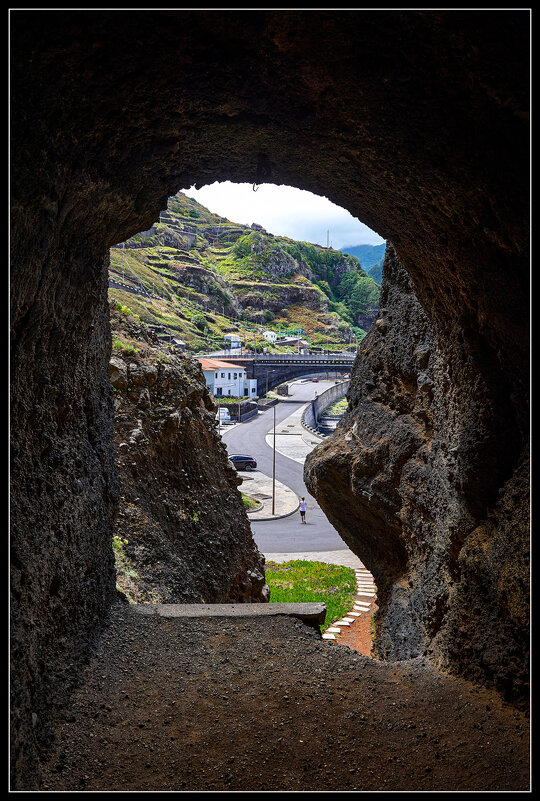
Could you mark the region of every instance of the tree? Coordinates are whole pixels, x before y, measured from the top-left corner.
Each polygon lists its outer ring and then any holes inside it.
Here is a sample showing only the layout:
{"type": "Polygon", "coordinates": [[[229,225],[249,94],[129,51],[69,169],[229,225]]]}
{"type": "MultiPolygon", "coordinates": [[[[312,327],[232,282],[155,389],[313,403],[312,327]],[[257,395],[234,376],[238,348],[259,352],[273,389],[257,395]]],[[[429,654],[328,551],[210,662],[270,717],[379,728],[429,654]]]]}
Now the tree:
{"type": "Polygon", "coordinates": [[[355,317],[377,306],[379,295],[379,288],[373,280],[367,277],[359,277],[350,296],[349,305],[355,317]]]}
{"type": "Polygon", "coordinates": [[[207,322],[203,314],[197,311],[192,317],[192,321],[199,330],[203,332],[207,331],[209,327],[207,322]]]}

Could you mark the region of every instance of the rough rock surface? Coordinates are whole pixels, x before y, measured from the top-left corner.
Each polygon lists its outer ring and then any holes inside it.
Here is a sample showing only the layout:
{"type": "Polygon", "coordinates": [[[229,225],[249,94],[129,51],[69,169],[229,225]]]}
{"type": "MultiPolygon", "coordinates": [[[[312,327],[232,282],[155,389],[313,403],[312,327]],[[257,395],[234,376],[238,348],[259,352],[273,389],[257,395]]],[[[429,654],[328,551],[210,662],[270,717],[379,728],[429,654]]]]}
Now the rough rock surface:
{"type": "Polygon", "coordinates": [[[502,465],[498,460],[505,443],[500,420],[491,403],[489,387],[471,359],[459,365],[459,382],[455,379],[456,352],[431,326],[412,289],[411,283],[392,246],[387,244],[379,316],[363,344],[351,375],[348,410],[338,425],[335,435],[316,448],[305,461],[306,484],[347,543],[373,573],[378,590],[376,653],[383,659],[401,659],[429,653],[442,668],[454,670],[480,681],[492,682],[506,697],[518,702],[526,697],[528,675],[529,619],[528,517],[526,452],[517,472],[500,490],[500,499],[494,493],[515,458],[502,465]]]}
{"type": "Polygon", "coordinates": [[[527,716],[501,701],[497,694],[435,671],[426,658],[388,664],[367,658],[345,646],[325,642],[314,629],[293,618],[187,620],[140,617],[127,604],[113,609],[102,641],[73,698],[73,703],[57,722],[55,747],[45,768],[41,789],[49,791],[350,791],[354,790],[433,791],[527,791],[529,745],[527,716]]]}
{"type": "Polygon", "coordinates": [[[270,594],[264,580],[264,559],[254,543],[240,493],[238,474],[228,461],[226,449],[218,437],[215,416],[217,407],[208,391],[199,364],[194,358],[177,351],[160,348],[157,338],[131,316],[119,313],[111,303],[113,338],[123,334],[125,342],[135,342],[135,351],[114,349],[110,364],[115,406],[114,440],[120,489],[120,502],[114,529],[115,545],[125,559],[125,569],[118,572],[117,581],[130,600],[137,603],[176,603],[265,602],[270,594]]]}
{"type": "MultiPolygon", "coordinates": [[[[222,180],[293,185],[327,197],[393,243],[431,328],[437,358],[447,370],[448,410],[456,411],[436,436],[460,432],[454,477],[450,478],[451,456],[436,448],[449,465],[431,474],[411,457],[418,452],[430,418],[392,426],[390,401],[411,398],[420,381],[427,406],[431,390],[443,406],[440,372],[398,370],[396,375],[415,380],[404,392],[393,391],[376,330],[392,332],[390,319],[370,328],[368,345],[380,353],[382,375],[387,378],[373,425],[398,437],[367,452],[381,507],[363,505],[362,512],[396,549],[391,559],[371,549],[359,551],[383,588],[390,621],[398,619],[398,594],[403,593],[403,633],[411,633],[411,649],[439,639],[450,659],[453,619],[446,591],[466,580],[480,620],[488,618],[484,597],[494,598],[493,615],[504,618],[504,577],[528,555],[511,530],[515,507],[524,508],[527,479],[516,471],[528,437],[529,176],[530,22],[528,11],[227,11],[226,19],[217,11],[13,10],[10,21],[11,179],[11,351],[12,763],[13,788],[37,786],[43,749],[49,744],[48,719],[57,686],[64,690],[88,651],[116,594],[111,540],[118,499],[113,438],[113,400],[108,370],[111,346],[107,300],[107,250],[151,226],[177,189],[222,180]],[[425,478],[421,491],[426,507],[408,501],[403,513],[421,510],[414,553],[419,569],[404,566],[414,530],[395,516],[405,495],[403,463],[425,478]],[[451,482],[449,501],[460,527],[420,541],[444,520],[429,521],[445,481],[451,482]],[[428,568],[464,565],[451,581],[432,576],[437,592],[427,592],[428,568]],[[414,588],[393,583],[406,573],[421,582],[416,620],[409,615],[414,588]],[[434,552],[437,542],[449,548],[446,560],[434,552]],[[493,579],[486,597],[484,583],[474,585],[483,576],[493,579]],[[395,470],[382,468],[387,455],[395,470]],[[478,446],[472,444],[478,418],[478,446]]],[[[452,659],[473,665],[464,644],[475,646],[472,618],[452,659]]],[[[378,642],[389,654],[397,648],[397,627],[390,624],[378,642]]],[[[522,618],[521,595],[517,611],[508,599],[509,625],[522,618]]],[[[518,646],[518,669],[526,669],[518,646]]]]}

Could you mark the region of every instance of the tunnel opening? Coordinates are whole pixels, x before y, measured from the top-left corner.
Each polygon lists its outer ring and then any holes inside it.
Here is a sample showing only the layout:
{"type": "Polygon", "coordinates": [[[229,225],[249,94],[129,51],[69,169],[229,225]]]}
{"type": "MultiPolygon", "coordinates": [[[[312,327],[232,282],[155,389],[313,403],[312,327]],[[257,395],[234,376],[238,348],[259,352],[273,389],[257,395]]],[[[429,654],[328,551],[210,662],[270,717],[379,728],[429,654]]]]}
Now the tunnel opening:
{"type": "MultiPolygon", "coordinates": [[[[204,192],[180,190],[168,199],[167,205],[152,226],[110,249],[109,302],[114,306],[112,348],[115,360],[134,358],[147,336],[140,341],[119,331],[114,322],[120,316],[134,319],[155,332],[163,351],[158,357],[166,359],[168,352],[190,352],[201,363],[207,387],[218,408],[218,435],[230,432],[229,425],[251,416],[262,393],[266,402],[279,400],[279,394],[268,397],[268,392],[290,380],[289,375],[310,375],[308,386],[322,411],[344,393],[340,386],[345,371],[352,368],[356,347],[367,333],[350,325],[368,309],[376,313],[379,286],[346,248],[347,241],[363,248],[370,267],[378,263],[385,246],[372,240],[379,237],[345,211],[310,193],[266,184],[257,188],[260,211],[252,202],[253,189],[229,183],[207,187],[215,193],[203,206],[204,192]],[[241,358],[249,354],[256,360],[261,352],[269,357],[284,355],[286,364],[276,368],[262,363],[262,379],[247,378],[241,358]],[[250,316],[253,310],[242,293],[244,283],[260,288],[264,322],[250,316]],[[231,207],[231,194],[247,188],[247,211],[231,207]],[[337,372],[326,358],[346,349],[349,361],[337,372]],[[287,305],[293,292],[291,314],[280,320],[269,309],[287,305]],[[212,347],[226,346],[211,327],[219,324],[221,336],[230,337],[227,350],[213,351],[212,347]],[[334,238],[342,236],[343,249],[332,248],[329,224],[334,238]],[[355,313],[345,305],[356,287],[355,313]],[[265,222],[277,208],[281,216],[275,224],[265,222]],[[314,364],[306,368],[301,362],[314,354],[314,364]],[[272,297],[276,290],[283,293],[276,307],[272,297]],[[217,361],[238,355],[238,363],[217,361]],[[187,326],[195,320],[195,338],[187,326]],[[232,312],[222,306],[226,296],[232,312]],[[301,328],[307,316],[308,330],[301,328]],[[257,339],[266,345],[257,349],[257,339]],[[300,363],[291,363],[297,354],[300,363]]],[[[127,513],[123,499],[120,506],[120,533],[113,536],[118,586],[131,602],[178,601],[172,588],[164,595],[159,568],[155,587],[151,587],[151,563],[140,520],[132,536],[124,524],[127,513]],[[142,593],[136,588],[142,571],[145,575],[142,593]]],[[[121,498],[133,495],[128,512],[133,524],[136,503],[147,505],[143,487],[131,492],[128,486],[134,477],[127,471],[129,442],[136,440],[138,452],[142,441],[148,439],[154,390],[150,387],[136,415],[139,426],[130,437],[116,437],[117,461],[121,478],[121,498]]],[[[120,418],[127,418],[118,365],[115,361],[115,408],[120,418]]],[[[244,504],[260,505],[261,492],[250,491],[245,480],[240,489],[244,504]]],[[[303,429],[298,453],[304,454],[310,429],[303,429]]],[[[273,498],[272,515],[281,518],[281,504],[276,510],[273,498]]],[[[293,424],[287,427],[289,457],[293,424]]],[[[233,464],[240,468],[239,455],[233,453],[233,464]]],[[[258,459],[254,441],[249,456],[258,459]]],[[[333,614],[333,600],[330,596],[329,614],[333,614]]],[[[298,483],[302,485],[300,461],[298,483]]]]}
{"type": "MultiPolygon", "coordinates": [[[[342,528],[353,527],[355,514],[372,515],[374,530],[407,530],[408,573],[386,577],[388,625],[380,646],[389,658],[399,657],[408,614],[423,649],[440,667],[494,685],[513,701],[526,698],[528,675],[528,398],[529,180],[528,75],[529,19],[527,12],[353,12],[227,14],[227,27],[219,14],[203,12],[45,14],[23,11],[12,16],[12,348],[11,353],[12,467],[11,524],[15,773],[20,778],[37,772],[36,720],[46,719],[51,685],[60,686],[76,654],[86,651],[115,599],[111,531],[119,500],[112,447],[113,402],[107,364],[110,348],[106,252],[112,245],[149,228],[175,188],[225,178],[257,184],[269,179],[326,194],[383,234],[396,250],[388,256],[395,281],[385,290],[377,324],[362,343],[361,387],[354,389],[338,451],[326,445],[309,466],[310,483],[323,499],[331,475],[341,475],[346,490],[342,528]],[[405,324],[416,298],[426,320],[414,330],[405,324]]],[[[372,568],[379,588],[386,586],[382,558],[374,551],[372,568]]],[[[209,412],[202,390],[194,405],[209,412]]]]}

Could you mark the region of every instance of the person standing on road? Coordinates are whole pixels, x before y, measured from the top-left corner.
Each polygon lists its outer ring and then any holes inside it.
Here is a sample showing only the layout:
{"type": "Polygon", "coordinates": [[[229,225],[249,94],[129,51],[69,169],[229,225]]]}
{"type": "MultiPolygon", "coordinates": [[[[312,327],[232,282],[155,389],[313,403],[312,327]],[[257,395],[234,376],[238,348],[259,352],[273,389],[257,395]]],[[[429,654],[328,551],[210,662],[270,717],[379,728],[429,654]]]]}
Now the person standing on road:
{"type": "Polygon", "coordinates": [[[300,509],[301,521],[302,523],[306,523],[305,517],[306,511],[306,502],[304,496],[302,496],[300,503],[300,509]]]}

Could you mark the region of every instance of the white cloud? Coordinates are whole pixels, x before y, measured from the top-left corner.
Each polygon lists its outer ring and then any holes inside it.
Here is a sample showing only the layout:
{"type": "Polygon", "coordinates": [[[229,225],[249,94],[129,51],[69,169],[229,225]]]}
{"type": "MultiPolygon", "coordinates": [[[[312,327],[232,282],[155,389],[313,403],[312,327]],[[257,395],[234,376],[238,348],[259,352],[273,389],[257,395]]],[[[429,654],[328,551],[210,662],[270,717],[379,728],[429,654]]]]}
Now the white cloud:
{"type": "Polygon", "coordinates": [[[262,184],[254,193],[252,184],[236,184],[225,182],[204,186],[198,190],[193,187],[181,191],[215,213],[225,217],[232,222],[249,225],[258,223],[271,233],[326,246],[328,237],[332,247],[337,249],[361,244],[381,244],[385,240],[350,214],[327,199],[293,187],[262,184]]]}

